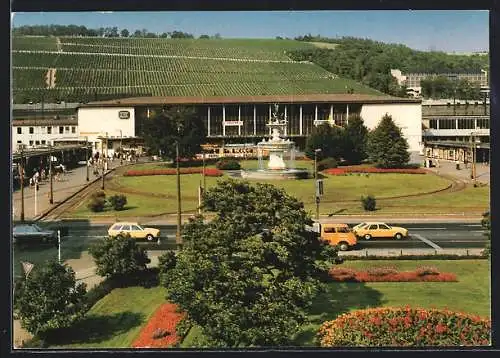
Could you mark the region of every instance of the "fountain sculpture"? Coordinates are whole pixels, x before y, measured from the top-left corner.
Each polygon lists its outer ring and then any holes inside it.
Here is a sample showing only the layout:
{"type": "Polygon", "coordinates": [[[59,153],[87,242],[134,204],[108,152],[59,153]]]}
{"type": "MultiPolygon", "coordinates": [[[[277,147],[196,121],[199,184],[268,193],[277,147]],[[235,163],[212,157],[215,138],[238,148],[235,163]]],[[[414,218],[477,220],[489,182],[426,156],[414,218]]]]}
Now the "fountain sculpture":
{"type": "Polygon", "coordinates": [[[295,168],[295,143],[289,139],[285,139],[281,136],[287,124],[286,119],[280,119],[278,112],[278,106],[276,103],[274,107],[274,112],[269,122],[265,125],[271,129],[271,138],[268,140],[264,139],[257,144],[258,166],[258,170],[242,170],[240,175],[244,178],[263,179],[300,179],[308,177],[308,169],[295,168]],[[267,166],[265,162],[266,155],[268,157],[267,166]]]}

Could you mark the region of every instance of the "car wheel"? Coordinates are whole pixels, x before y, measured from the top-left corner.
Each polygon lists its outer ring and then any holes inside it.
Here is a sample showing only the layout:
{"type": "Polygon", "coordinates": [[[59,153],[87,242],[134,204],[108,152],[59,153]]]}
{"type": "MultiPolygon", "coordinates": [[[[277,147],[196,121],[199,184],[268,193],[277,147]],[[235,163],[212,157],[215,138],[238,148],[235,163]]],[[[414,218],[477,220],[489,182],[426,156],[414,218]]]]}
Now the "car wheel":
{"type": "Polygon", "coordinates": [[[146,240],[149,241],[153,241],[154,240],[154,236],[150,234],[149,233],[146,237],[146,240]]]}
{"type": "Polygon", "coordinates": [[[395,239],[400,240],[403,238],[402,234],[400,233],[396,233],[395,238],[395,239]]]}
{"type": "Polygon", "coordinates": [[[369,234],[365,234],[364,237],[365,240],[371,240],[372,236],[369,234]]]}
{"type": "Polygon", "coordinates": [[[338,245],[339,250],[342,251],[346,251],[350,248],[349,247],[348,243],[344,242],[340,242],[338,245]]]}

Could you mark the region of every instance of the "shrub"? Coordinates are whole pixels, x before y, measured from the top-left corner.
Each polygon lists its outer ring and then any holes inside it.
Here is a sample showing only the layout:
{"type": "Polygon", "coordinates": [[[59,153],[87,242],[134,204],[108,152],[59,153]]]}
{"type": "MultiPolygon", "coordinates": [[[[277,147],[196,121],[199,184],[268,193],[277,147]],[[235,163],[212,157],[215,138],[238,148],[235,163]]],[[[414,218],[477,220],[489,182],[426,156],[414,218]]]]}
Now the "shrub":
{"type": "Polygon", "coordinates": [[[356,166],[345,166],[347,167],[325,169],[324,172],[330,175],[345,175],[351,173],[379,173],[377,174],[386,173],[413,174],[426,174],[427,170],[423,169],[413,168],[402,168],[398,169],[394,168],[390,169],[385,168],[366,167],[356,166]]]}
{"type": "Polygon", "coordinates": [[[349,281],[354,281],[356,276],[356,272],[354,269],[337,267],[332,267],[329,271],[330,276],[335,279],[335,280],[344,282],[349,281]]]}
{"type": "Polygon", "coordinates": [[[104,210],[106,202],[105,198],[101,197],[92,197],[87,205],[87,207],[93,212],[101,212],[104,210]]]}
{"type": "Polygon", "coordinates": [[[420,346],[483,346],[490,345],[491,335],[491,321],[475,316],[439,309],[428,310],[408,307],[402,308],[384,307],[380,308],[360,310],[341,315],[337,319],[323,323],[318,332],[318,339],[322,347],[348,346],[382,346],[387,347],[420,346]]]}
{"type": "Polygon", "coordinates": [[[374,211],[376,208],[376,200],[374,196],[370,195],[366,196],[367,197],[362,196],[361,199],[362,204],[365,211],[374,211]]]}
{"type": "Polygon", "coordinates": [[[397,269],[394,267],[375,267],[367,270],[368,275],[373,276],[385,276],[398,273],[397,269]]]}
{"type": "Polygon", "coordinates": [[[90,197],[93,198],[105,198],[106,196],[105,192],[101,190],[97,190],[99,191],[95,191],[91,193],[90,197]]]}
{"type": "Polygon", "coordinates": [[[242,168],[237,160],[229,159],[220,159],[216,164],[216,168],[220,170],[238,170],[242,168]]]}
{"type": "Polygon", "coordinates": [[[119,211],[123,210],[125,206],[127,203],[127,199],[125,195],[113,195],[115,196],[111,196],[108,200],[113,208],[114,210],[119,211]]]}
{"type": "Polygon", "coordinates": [[[439,275],[439,272],[437,268],[433,267],[419,267],[421,268],[417,268],[416,273],[418,276],[435,275],[439,275]]]}
{"type": "Polygon", "coordinates": [[[338,164],[337,160],[334,158],[329,157],[331,158],[326,158],[318,162],[317,165],[318,171],[322,171],[326,169],[335,168],[337,168],[338,164]]]}

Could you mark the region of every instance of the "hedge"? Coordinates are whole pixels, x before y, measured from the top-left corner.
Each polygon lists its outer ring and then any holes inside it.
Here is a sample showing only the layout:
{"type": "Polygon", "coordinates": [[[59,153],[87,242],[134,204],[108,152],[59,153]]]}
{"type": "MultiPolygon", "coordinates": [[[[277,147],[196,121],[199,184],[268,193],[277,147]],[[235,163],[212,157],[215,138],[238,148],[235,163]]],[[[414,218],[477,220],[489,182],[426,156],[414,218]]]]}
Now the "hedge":
{"type": "Polygon", "coordinates": [[[424,169],[411,169],[407,168],[395,169],[386,169],[370,167],[340,167],[336,168],[332,168],[324,170],[323,172],[330,175],[344,175],[354,173],[364,173],[368,174],[375,173],[388,173],[411,174],[426,174],[429,172],[424,169]]]}
{"type": "Polygon", "coordinates": [[[477,316],[454,312],[444,309],[427,309],[404,307],[404,308],[385,307],[360,310],[340,315],[337,319],[323,323],[318,332],[318,339],[322,347],[352,346],[359,347],[368,346],[387,347],[424,346],[428,347],[441,346],[486,346],[491,344],[491,321],[477,316]]]}

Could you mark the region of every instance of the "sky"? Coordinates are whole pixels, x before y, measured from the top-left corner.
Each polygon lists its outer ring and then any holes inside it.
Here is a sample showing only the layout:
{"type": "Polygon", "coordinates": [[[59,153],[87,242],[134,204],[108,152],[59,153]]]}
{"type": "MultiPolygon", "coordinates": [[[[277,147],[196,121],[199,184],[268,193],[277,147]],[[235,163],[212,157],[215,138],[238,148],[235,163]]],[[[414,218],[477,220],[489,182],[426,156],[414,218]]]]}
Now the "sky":
{"type": "Polygon", "coordinates": [[[306,34],[319,35],[332,38],[346,36],[365,38],[390,43],[400,43],[417,50],[465,53],[489,51],[489,12],[484,10],[468,10],[460,11],[454,10],[432,11],[389,10],[367,11],[325,11],[230,11],[124,12],[65,12],[19,13],[12,14],[11,26],[16,27],[24,25],[47,25],[51,24],[68,25],[72,24],[94,29],[101,27],[112,27],[125,28],[131,31],[146,29],[150,32],[161,33],[175,30],[191,33],[197,37],[203,34],[212,35],[219,33],[222,38],[274,38],[278,36],[292,38],[306,34]]]}

